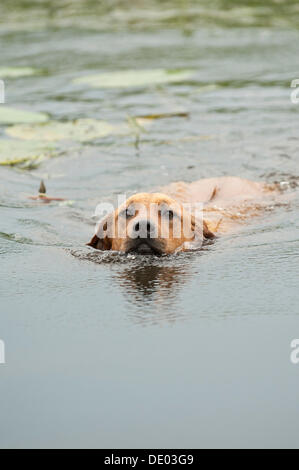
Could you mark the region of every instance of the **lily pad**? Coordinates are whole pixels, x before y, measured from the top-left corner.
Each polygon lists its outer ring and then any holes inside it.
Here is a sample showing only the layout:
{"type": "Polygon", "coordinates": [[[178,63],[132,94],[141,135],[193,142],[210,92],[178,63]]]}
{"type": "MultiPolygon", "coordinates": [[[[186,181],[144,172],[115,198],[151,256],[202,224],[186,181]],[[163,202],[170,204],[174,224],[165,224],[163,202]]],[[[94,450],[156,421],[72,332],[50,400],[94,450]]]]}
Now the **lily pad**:
{"type": "Polygon", "coordinates": [[[21,110],[0,105],[0,124],[5,124],[28,123],[45,122],[50,118],[46,114],[21,110]]]}
{"type": "Polygon", "coordinates": [[[190,70],[176,70],[154,69],[150,69],[148,70],[136,70],[118,71],[82,77],[73,80],[73,84],[85,84],[97,88],[120,88],[139,87],[169,83],[182,82],[191,78],[194,72],[190,70]]]}
{"type": "Polygon", "coordinates": [[[125,125],[113,125],[107,122],[93,119],[79,119],[74,121],[68,122],[49,121],[48,123],[28,125],[15,125],[6,129],[6,133],[11,137],[32,141],[36,140],[41,141],[74,141],[85,142],[105,137],[112,134],[125,135],[130,133],[129,126],[125,125]]]}
{"type": "Polygon", "coordinates": [[[0,77],[1,79],[6,78],[14,78],[25,77],[39,74],[41,72],[39,69],[35,69],[30,67],[0,67],[0,77]]]}
{"type": "Polygon", "coordinates": [[[44,159],[55,155],[55,148],[49,146],[45,146],[44,142],[29,142],[17,141],[5,139],[0,139],[0,166],[17,166],[25,168],[25,167],[29,168],[33,166],[35,167],[44,159]]]}

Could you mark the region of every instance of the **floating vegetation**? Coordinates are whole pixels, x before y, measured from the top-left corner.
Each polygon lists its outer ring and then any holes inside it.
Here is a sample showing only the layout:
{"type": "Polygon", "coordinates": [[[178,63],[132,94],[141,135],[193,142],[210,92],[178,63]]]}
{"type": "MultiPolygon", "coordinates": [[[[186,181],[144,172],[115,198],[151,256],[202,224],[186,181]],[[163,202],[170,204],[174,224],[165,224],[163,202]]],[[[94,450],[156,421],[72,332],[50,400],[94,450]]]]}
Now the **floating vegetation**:
{"type": "Polygon", "coordinates": [[[0,139],[0,166],[17,166],[26,169],[31,169],[35,168],[45,159],[56,155],[57,149],[49,146],[45,146],[44,142],[27,142],[17,141],[5,139],[0,139]]]}
{"type": "Polygon", "coordinates": [[[174,83],[183,82],[190,79],[195,73],[191,70],[177,70],[155,69],[150,69],[148,70],[134,70],[118,71],[82,77],[73,80],[73,83],[77,85],[88,85],[95,88],[121,88],[140,87],[170,83],[174,83]]]}
{"type": "Polygon", "coordinates": [[[265,28],[274,27],[298,27],[299,23],[298,14],[297,0],[268,0],[264,2],[237,0],[162,0],[132,1],[115,0],[108,2],[92,0],[59,0],[60,9],[50,7],[55,2],[47,2],[39,0],[30,2],[24,0],[20,1],[1,0],[1,27],[13,31],[22,29],[28,31],[39,31],[48,27],[50,22],[52,27],[61,28],[66,27],[79,28],[83,30],[119,31],[123,33],[126,29],[138,31],[154,31],[169,28],[178,28],[185,34],[190,34],[202,27],[261,27],[265,28]]]}
{"type": "Polygon", "coordinates": [[[163,119],[172,118],[176,117],[185,118],[189,117],[189,113],[187,112],[172,112],[168,113],[152,114],[143,115],[136,117],[136,119],[141,120],[156,120],[163,119]]]}
{"type": "Polygon", "coordinates": [[[39,190],[39,194],[46,194],[46,187],[43,180],[41,180],[39,190]]]}
{"type": "Polygon", "coordinates": [[[55,142],[70,141],[83,143],[113,135],[123,136],[128,135],[134,135],[138,140],[140,132],[145,131],[144,124],[150,126],[150,121],[142,118],[128,118],[128,122],[117,125],[113,125],[105,121],[101,121],[93,119],[79,119],[74,121],[68,122],[49,121],[47,122],[27,124],[16,124],[5,129],[6,134],[13,139],[0,139],[0,166],[15,166],[25,169],[36,169],[44,159],[53,157],[63,153],[63,147],[53,143],[55,142]]]}
{"type": "Polygon", "coordinates": [[[42,70],[29,67],[0,67],[0,77],[1,79],[8,78],[15,78],[26,77],[40,74],[42,70]]]}
{"type": "Polygon", "coordinates": [[[124,135],[131,133],[128,125],[113,125],[106,122],[93,119],[79,119],[69,122],[50,121],[42,124],[24,125],[15,125],[6,129],[6,133],[11,137],[32,141],[32,140],[47,141],[74,141],[85,142],[108,136],[113,134],[124,135]]]}
{"type": "Polygon", "coordinates": [[[44,202],[42,203],[49,203],[54,201],[57,202],[67,202],[64,198],[56,197],[50,197],[46,195],[46,187],[43,180],[42,180],[39,187],[39,191],[38,195],[34,196],[29,196],[28,199],[44,202]]]}
{"type": "Polygon", "coordinates": [[[4,124],[31,123],[39,123],[48,121],[49,118],[47,114],[41,113],[22,110],[4,106],[0,105],[0,124],[4,124]]]}
{"type": "Polygon", "coordinates": [[[15,233],[10,233],[0,232],[0,239],[4,239],[10,241],[22,244],[27,244],[32,245],[36,244],[33,240],[22,236],[22,235],[15,233]]]}
{"type": "Polygon", "coordinates": [[[142,133],[146,132],[146,130],[144,126],[145,122],[142,118],[138,119],[137,117],[128,116],[127,121],[132,134],[135,138],[135,145],[136,149],[139,149],[140,138],[142,133]]]}
{"type": "MultiPolygon", "coordinates": [[[[113,135],[123,136],[132,134],[132,124],[129,119],[127,123],[121,124],[111,124],[105,121],[93,119],[78,119],[73,121],[67,122],[51,121],[44,123],[28,125],[17,125],[6,128],[6,134],[11,137],[31,141],[68,141],[87,142],[113,135]]],[[[135,125],[140,127],[144,126],[149,121],[142,118],[134,118],[135,125]]]]}

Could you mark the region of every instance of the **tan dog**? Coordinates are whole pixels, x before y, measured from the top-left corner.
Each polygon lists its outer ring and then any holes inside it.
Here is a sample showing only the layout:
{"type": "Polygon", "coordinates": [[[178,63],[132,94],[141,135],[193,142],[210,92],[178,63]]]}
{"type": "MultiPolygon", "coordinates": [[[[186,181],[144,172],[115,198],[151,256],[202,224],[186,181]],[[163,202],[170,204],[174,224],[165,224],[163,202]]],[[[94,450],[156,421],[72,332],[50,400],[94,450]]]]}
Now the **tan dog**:
{"type": "Polygon", "coordinates": [[[220,178],[205,179],[192,183],[175,183],[163,189],[163,193],[142,193],[131,196],[124,204],[100,221],[96,228],[96,232],[88,245],[99,250],[114,250],[124,252],[136,252],[142,254],[169,254],[181,251],[198,250],[206,240],[214,238],[217,232],[225,232],[237,221],[259,213],[265,199],[274,190],[272,186],[232,177],[222,177],[220,178]],[[194,212],[194,208],[198,210],[194,212]]]}

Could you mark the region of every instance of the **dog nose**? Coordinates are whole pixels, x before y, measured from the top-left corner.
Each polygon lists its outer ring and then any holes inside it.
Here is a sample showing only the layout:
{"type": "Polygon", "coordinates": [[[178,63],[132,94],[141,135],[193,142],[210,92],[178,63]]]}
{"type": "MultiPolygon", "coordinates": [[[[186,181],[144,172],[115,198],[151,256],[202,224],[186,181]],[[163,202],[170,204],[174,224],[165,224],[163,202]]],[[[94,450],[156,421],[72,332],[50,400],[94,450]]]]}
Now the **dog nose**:
{"type": "Polygon", "coordinates": [[[149,222],[148,220],[144,219],[142,220],[138,220],[134,225],[133,230],[135,234],[138,234],[138,238],[150,238],[151,234],[153,234],[155,230],[155,229],[154,225],[149,222]]]}

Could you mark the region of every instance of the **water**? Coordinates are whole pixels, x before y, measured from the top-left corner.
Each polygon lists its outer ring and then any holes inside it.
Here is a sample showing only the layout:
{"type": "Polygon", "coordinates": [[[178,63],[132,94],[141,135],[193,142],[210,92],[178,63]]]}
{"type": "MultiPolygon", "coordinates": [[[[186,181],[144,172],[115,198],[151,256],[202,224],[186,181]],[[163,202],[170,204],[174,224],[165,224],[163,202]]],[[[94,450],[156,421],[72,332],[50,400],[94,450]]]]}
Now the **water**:
{"type": "Polygon", "coordinates": [[[298,447],[298,402],[299,366],[290,362],[291,340],[298,337],[298,166],[298,105],[290,103],[290,82],[298,77],[298,11],[294,2],[267,3],[266,12],[253,3],[246,15],[239,2],[230,2],[231,11],[220,2],[175,2],[172,9],[168,1],[163,9],[153,1],[133,11],[122,4],[91,14],[94,3],[75,2],[57,12],[42,8],[38,1],[26,10],[22,2],[3,2],[0,33],[1,67],[28,66],[42,69],[42,75],[5,80],[8,105],[51,114],[52,119],[65,121],[85,117],[103,119],[113,123],[123,123],[129,116],[180,111],[189,112],[189,118],[158,119],[141,138],[137,149],[134,136],[107,137],[88,144],[65,144],[63,156],[46,160],[34,170],[0,167],[0,241],[1,309],[0,338],[6,342],[6,365],[0,365],[1,401],[0,447],[298,447]],[[118,194],[150,189],[178,180],[193,181],[199,178],[230,174],[258,180],[285,181],[290,185],[290,202],[243,226],[241,231],[221,238],[198,253],[151,259],[91,251],[83,246],[93,233],[92,215],[97,202],[114,200],[118,194]],[[184,83],[133,89],[94,89],[74,86],[70,81],[84,74],[139,68],[194,69],[194,78],[184,83]],[[36,194],[41,177],[45,179],[49,194],[73,202],[44,205],[26,198],[36,194]]]}

